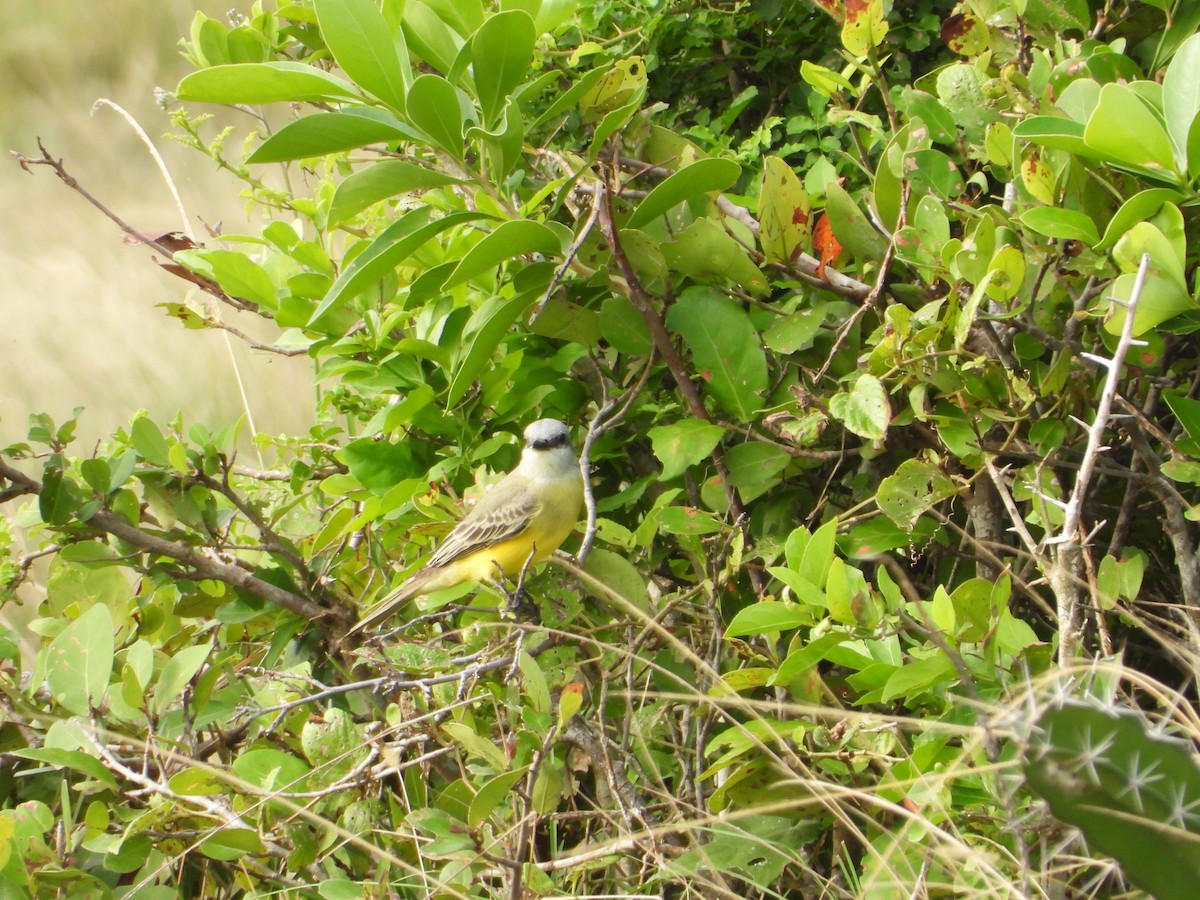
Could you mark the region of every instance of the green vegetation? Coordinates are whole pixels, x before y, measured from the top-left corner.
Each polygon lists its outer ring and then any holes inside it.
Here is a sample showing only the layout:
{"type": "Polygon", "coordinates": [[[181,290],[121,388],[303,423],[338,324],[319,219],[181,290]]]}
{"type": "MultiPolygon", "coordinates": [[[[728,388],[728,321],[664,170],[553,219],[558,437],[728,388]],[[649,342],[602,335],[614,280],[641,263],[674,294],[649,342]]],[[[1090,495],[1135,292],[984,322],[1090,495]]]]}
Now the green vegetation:
{"type": "MultiPolygon", "coordinates": [[[[1200,864],[1200,720],[1193,705],[1200,581],[1195,524],[1200,479],[1195,208],[1200,180],[1200,11],[1191,4],[1020,0],[780,3],[314,0],[255,8],[233,22],[197,16],[181,48],[193,67],[171,99],[178,139],[234,177],[261,217],[254,231],[156,248],[228,317],[265,320],[273,334],[261,352],[308,354],[319,393],[308,434],[253,438],[266,466],[237,457],[239,430],[139,415],[97,449],[73,444],[74,422],[35,416],[27,441],[0,451],[0,501],[52,558],[31,661],[4,638],[0,882],[12,896],[799,897],[1190,895],[1200,864]],[[583,541],[516,588],[537,614],[515,616],[497,589],[466,586],[414,601],[382,636],[345,638],[348,627],[410,572],[483,486],[515,463],[521,426],[542,415],[575,425],[594,493],[583,541]]],[[[214,311],[181,284],[170,313],[199,332],[215,326],[214,311]]],[[[11,552],[0,573],[12,594],[32,561],[11,552]]]]}

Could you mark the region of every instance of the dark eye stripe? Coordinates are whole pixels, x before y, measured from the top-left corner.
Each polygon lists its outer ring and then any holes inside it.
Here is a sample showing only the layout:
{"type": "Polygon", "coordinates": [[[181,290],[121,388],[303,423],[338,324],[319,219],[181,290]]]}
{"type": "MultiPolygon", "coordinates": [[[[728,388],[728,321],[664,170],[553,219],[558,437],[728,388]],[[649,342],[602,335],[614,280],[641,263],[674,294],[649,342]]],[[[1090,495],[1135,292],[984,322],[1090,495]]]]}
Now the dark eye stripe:
{"type": "Polygon", "coordinates": [[[552,438],[544,440],[536,440],[530,443],[531,449],[539,450],[550,449],[556,447],[568,445],[568,436],[564,434],[559,434],[552,438]]]}

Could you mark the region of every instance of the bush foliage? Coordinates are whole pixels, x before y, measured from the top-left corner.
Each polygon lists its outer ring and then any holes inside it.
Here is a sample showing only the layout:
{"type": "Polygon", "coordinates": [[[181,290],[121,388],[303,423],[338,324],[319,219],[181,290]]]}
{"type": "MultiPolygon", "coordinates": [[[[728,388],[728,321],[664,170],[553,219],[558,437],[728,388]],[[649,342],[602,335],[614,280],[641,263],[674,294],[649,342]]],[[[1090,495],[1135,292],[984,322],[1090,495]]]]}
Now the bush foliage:
{"type": "MultiPolygon", "coordinates": [[[[1195,206],[1200,175],[1200,7],[1181,1],[1016,0],[687,3],[680,0],[296,0],[221,21],[198,15],[181,50],[195,67],[169,97],[178,138],[230,173],[263,223],[255,233],[150,238],[188,288],[166,310],[199,331],[261,316],[277,329],[265,352],[309,355],[316,386],[277,400],[318,406],[311,434],[271,437],[138,417],[99,448],[72,447],[73,424],[34,418],[27,441],[0,453],[0,501],[38,547],[0,563],[11,597],[38,556],[52,557],[27,659],[15,634],[4,637],[0,877],[6,896],[697,897],[1085,896],[1137,889],[1184,898],[1200,873],[1200,727],[1188,693],[1200,645],[1196,524],[1200,477],[1195,206]],[[469,585],[416,600],[384,635],[345,637],[358,615],[418,567],[435,540],[517,455],[520,428],[543,415],[573,424],[593,495],[571,550],[515,587],[537,612],[514,617],[495,588],[469,585]]],[[[48,153],[22,164],[70,173],[48,153]]]]}

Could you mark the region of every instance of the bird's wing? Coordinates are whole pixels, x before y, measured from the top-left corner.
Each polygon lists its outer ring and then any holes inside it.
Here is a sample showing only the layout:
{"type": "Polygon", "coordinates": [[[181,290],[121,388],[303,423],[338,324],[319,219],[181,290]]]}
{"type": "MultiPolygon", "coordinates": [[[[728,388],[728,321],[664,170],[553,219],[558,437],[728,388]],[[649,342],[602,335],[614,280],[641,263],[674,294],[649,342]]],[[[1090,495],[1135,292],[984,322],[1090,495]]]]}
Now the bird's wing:
{"type": "Polygon", "coordinates": [[[444,566],[469,554],[515,537],[524,532],[540,508],[540,502],[524,487],[500,495],[498,485],[496,495],[485,497],[484,501],[450,532],[437,548],[427,564],[431,568],[444,566]]]}

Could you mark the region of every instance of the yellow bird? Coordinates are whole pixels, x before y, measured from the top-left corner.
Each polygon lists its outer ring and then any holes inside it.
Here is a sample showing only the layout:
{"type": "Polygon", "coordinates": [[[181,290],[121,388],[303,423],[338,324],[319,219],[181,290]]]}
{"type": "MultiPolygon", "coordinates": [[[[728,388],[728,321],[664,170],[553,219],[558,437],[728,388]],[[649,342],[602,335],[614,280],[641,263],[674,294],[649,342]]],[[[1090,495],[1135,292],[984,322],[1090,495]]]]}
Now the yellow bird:
{"type": "Polygon", "coordinates": [[[411,598],[471,581],[495,580],[501,571],[506,578],[517,575],[529,559],[536,563],[551,555],[574,529],[583,501],[583,482],[579,464],[564,423],[554,419],[541,419],[530,424],[524,431],[524,448],[518,466],[504,477],[446,537],[426,564],[379,604],[378,608],[351,628],[349,633],[370,628],[387,619],[411,598]]]}

